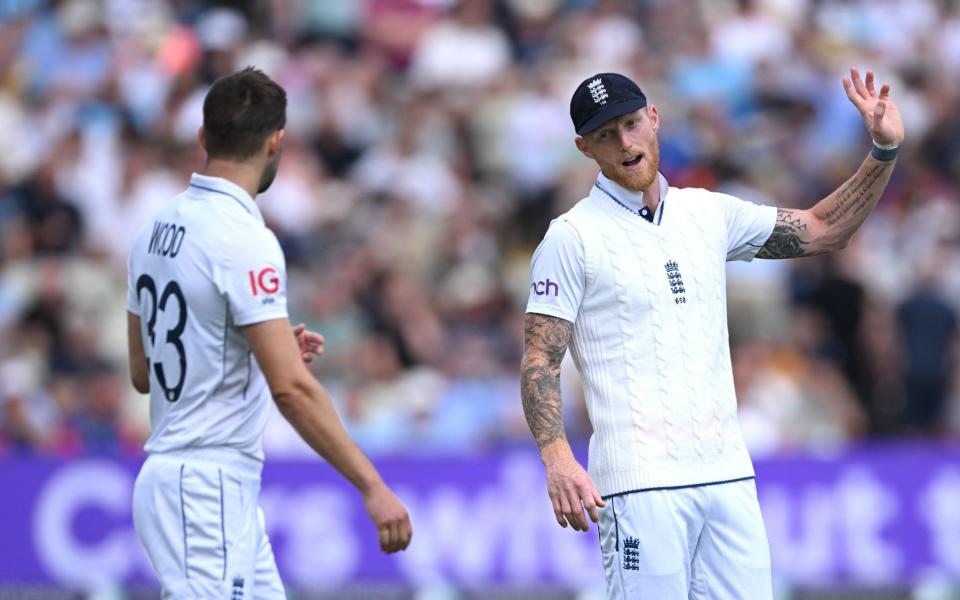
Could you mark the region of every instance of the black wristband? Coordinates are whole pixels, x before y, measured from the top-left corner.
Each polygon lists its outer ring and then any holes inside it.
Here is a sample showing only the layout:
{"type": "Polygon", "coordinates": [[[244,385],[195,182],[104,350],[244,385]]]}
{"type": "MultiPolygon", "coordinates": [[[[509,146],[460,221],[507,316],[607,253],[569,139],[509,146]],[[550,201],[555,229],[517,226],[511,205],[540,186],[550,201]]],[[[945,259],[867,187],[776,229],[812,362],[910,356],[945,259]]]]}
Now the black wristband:
{"type": "Polygon", "coordinates": [[[883,149],[874,144],[870,155],[877,160],[885,162],[893,160],[897,157],[899,150],[899,146],[889,149],[883,149]]]}

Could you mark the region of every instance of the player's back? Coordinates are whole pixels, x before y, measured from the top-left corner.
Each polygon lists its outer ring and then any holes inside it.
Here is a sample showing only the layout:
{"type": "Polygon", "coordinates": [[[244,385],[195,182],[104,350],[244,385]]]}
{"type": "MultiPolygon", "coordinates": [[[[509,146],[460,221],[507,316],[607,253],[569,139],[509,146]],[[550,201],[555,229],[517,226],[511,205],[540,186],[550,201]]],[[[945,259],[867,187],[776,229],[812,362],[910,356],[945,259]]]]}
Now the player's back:
{"type": "Polygon", "coordinates": [[[285,273],[282,253],[274,235],[265,226],[256,205],[243,189],[224,179],[194,175],[188,189],[165,204],[137,234],[128,261],[129,290],[128,309],[139,316],[150,381],[150,412],[153,431],[144,448],[150,453],[178,454],[219,461],[258,472],[262,462],[261,435],[268,415],[269,389],[241,331],[240,326],[287,316],[284,285],[285,273]]]}

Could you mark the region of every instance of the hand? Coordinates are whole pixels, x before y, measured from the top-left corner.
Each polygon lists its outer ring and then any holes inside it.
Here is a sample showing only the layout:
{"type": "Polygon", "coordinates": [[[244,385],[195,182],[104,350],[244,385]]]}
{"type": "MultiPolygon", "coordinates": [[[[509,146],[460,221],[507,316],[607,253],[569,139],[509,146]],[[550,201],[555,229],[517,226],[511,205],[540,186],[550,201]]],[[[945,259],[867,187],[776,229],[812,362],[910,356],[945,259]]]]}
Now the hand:
{"type": "Polygon", "coordinates": [[[363,496],[363,500],[367,511],[378,530],[378,539],[382,552],[391,553],[406,549],[410,542],[412,535],[412,527],[408,513],[405,507],[387,486],[381,483],[363,496]]]}
{"type": "Polygon", "coordinates": [[[593,523],[598,523],[599,519],[597,509],[606,506],[588,474],[572,455],[567,447],[566,451],[552,454],[545,452],[544,460],[546,468],[548,491],[557,521],[565,529],[568,524],[576,530],[586,532],[590,528],[584,514],[585,509],[593,523]]]}
{"type": "Polygon", "coordinates": [[[843,84],[848,98],[854,105],[860,113],[872,138],[877,144],[886,145],[890,144],[901,145],[905,137],[903,121],[896,106],[889,96],[889,84],[884,84],[881,88],[878,96],[874,87],[874,72],[867,70],[865,84],[861,80],[857,68],[850,68],[850,78],[843,77],[843,84]]]}
{"type": "Polygon", "coordinates": [[[302,360],[306,363],[312,362],[314,355],[321,356],[324,352],[324,345],[325,341],[322,335],[305,329],[305,324],[302,323],[293,328],[293,333],[297,340],[300,349],[302,360]]]}

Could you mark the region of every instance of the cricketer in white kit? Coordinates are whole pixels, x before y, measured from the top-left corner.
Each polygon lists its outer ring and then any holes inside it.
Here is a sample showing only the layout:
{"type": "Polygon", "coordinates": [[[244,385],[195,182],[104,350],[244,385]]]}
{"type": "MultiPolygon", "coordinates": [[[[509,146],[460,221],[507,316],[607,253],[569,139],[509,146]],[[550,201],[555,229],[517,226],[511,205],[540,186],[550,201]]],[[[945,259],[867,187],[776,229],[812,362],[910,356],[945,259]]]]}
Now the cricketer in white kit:
{"type": "Polygon", "coordinates": [[[588,196],[552,223],[533,257],[521,375],[523,407],[546,469],[548,490],[558,524],[588,531],[584,510],[598,526],[609,598],[762,600],[772,598],[770,554],[755,487],[753,467],[738,425],[727,329],[725,269],[726,261],[805,256],[842,249],[876,204],[890,176],[905,132],[887,85],[876,92],[871,71],[863,82],[855,69],[843,85],[874,139],[874,147],[854,176],[808,211],[761,206],[708,190],[670,187],[659,170],[658,113],[635,83],[623,75],[603,72],[580,83],[570,106],[580,152],[597,163],[601,170],[588,196]],[[593,433],[589,446],[589,475],[577,462],[566,439],[562,419],[559,376],[561,361],[568,347],[582,380],[593,433]]]}
{"type": "Polygon", "coordinates": [[[253,197],[267,188],[275,175],[283,143],[285,92],[262,73],[249,68],[216,81],[205,99],[201,143],[209,155],[204,174],[194,174],[186,191],[167,202],[138,233],[128,258],[128,302],[131,375],[136,388],[150,394],[151,435],[144,446],[148,456],[134,484],[133,522],[160,581],[164,598],[280,599],[286,598],[258,503],[263,456],[261,440],[272,399],[308,443],[356,485],[379,532],[381,547],[388,552],[404,549],[410,538],[409,517],[363,454],[347,437],[325,392],[302,364],[319,351],[320,336],[291,327],[287,314],[285,261],[279,242],[266,225],[253,197]]]}

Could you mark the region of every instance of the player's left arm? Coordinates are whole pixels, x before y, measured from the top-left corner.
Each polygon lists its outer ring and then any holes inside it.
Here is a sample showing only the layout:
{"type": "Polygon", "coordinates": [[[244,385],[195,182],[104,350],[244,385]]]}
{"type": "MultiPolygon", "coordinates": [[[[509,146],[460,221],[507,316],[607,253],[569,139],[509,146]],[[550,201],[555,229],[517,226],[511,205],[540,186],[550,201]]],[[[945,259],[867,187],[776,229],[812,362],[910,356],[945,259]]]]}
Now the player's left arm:
{"type": "Polygon", "coordinates": [[[135,389],[142,394],[149,393],[149,367],[143,346],[140,317],[128,311],[128,358],[131,380],[135,389]]]}
{"type": "Polygon", "coordinates": [[[904,141],[904,126],[897,107],[889,95],[890,87],[885,83],[877,94],[874,85],[874,73],[867,71],[864,84],[857,69],[851,69],[850,78],[844,78],[843,82],[848,98],[860,113],[876,147],[860,166],[856,173],[836,190],[808,210],[794,209],[778,209],[775,227],[769,238],[757,254],[757,258],[788,258],[826,253],[843,249],[875,207],[890,178],[896,162],[896,150],[883,150],[879,147],[899,147],[904,141]]]}

